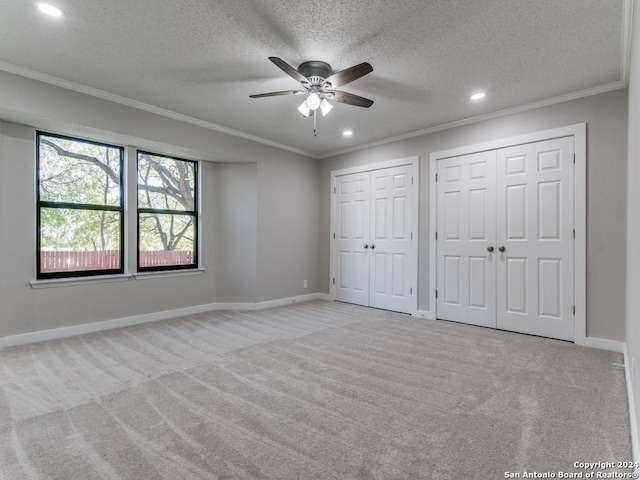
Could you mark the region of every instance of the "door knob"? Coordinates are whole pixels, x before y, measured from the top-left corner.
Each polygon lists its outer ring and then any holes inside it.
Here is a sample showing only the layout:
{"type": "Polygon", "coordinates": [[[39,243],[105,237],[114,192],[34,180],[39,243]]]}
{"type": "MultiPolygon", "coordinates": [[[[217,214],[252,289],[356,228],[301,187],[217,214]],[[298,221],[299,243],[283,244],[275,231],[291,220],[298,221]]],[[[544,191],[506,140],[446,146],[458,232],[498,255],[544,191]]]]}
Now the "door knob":
{"type": "Polygon", "coordinates": [[[366,249],[370,247],[369,246],[368,244],[364,244],[363,247],[364,248],[366,249]]]}
{"type": "Polygon", "coordinates": [[[497,249],[501,252],[503,252],[507,249],[503,246],[501,246],[497,249]]]}
{"type": "Polygon", "coordinates": [[[489,246],[488,248],[487,246],[487,251],[492,252],[494,251],[494,247],[493,246],[489,246]]]}
{"type": "Polygon", "coordinates": [[[374,243],[373,245],[372,243],[370,246],[371,249],[374,249],[375,247],[374,243]]]}

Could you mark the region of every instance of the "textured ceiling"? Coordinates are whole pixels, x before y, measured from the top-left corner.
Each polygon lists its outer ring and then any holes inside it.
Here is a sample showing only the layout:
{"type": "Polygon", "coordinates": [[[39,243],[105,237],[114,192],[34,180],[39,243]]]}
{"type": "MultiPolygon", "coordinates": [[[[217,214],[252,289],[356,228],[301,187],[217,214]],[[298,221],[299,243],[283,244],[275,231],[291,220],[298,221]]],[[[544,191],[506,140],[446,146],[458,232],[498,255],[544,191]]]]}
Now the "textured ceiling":
{"type": "Polygon", "coordinates": [[[565,97],[576,92],[595,92],[624,86],[629,0],[400,0],[304,0],[177,0],[165,3],[154,0],[54,0],[67,15],[61,20],[41,16],[30,0],[0,0],[0,68],[36,78],[41,73],[66,81],[71,88],[89,87],[205,122],[222,129],[319,156],[516,107],[565,97]],[[313,136],[313,121],[298,114],[301,97],[287,96],[252,99],[248,95],[300,87],[266,58],[276,55],[295,67],[307,60],[326,60],[336,72],[365,61],[373,65],[374,72],[340,89],[375,100],[370,109],[338,104],[328,116],[318,119],[318,137],[313,136]],[[486,100],[474,104],[468,98],[475,90],[487,91],[486,100]],[[347,138],[340,134],[345,129],[353,129],[354,136],[347,138]]]}

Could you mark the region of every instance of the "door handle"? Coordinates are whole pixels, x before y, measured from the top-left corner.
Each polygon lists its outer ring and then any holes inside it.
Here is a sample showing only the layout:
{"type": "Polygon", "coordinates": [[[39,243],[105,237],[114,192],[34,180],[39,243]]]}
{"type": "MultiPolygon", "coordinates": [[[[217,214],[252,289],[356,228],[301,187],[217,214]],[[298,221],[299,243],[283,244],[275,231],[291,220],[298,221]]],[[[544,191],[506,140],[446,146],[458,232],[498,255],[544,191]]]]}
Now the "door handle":
{"type": "Polygon", "coordinates": [[[487,246],[487,250],[488,252],[492,252],[494,251],[494,247],[493,246],[489,246],[488,248],[487,246]]]}
{"type": "Polygon", "coordinates": [[[364,244],[363,247],[364,248],[366,249],[370,247],[369,246],[368,244],[364,244]]]}
{"type": "Polygon", "coordinates": [[[497,249],[501,252],[503,252],[507,249],[503,246],[501,246],[497,249]]]}

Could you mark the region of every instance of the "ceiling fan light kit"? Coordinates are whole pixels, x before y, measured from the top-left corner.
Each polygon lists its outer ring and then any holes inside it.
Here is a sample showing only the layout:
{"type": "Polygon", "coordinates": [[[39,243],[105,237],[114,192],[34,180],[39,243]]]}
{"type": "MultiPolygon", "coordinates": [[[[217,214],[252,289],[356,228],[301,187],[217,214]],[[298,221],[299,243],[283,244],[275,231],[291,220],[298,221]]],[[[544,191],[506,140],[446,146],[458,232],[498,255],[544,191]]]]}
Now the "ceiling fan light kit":
{"type": "Polygon", "coordinates": [[[316,118],[315,111],[319,108],[323,116],[327,115],[333,107],[328,99],[350,105],[368,108],[373,104],[372,100],[342,91],[332,89],[348,84],[374,70],[369,63],[365,62],[335,73],[328,63],[320,61],[308,61],[303,63],[296,69],[277,57],[268,57],[271,61],[289,76],[299,82],[305,90],[290,90],[251,95],[250,98],[259,98],[284,95],[294,95],[307,94],[304,102],[298,107],[298,111],[305,117],[314,116],[314,135],[316,135],[316,118]]]}
{"type": "Polygon", "coordinates": [[[333,108],[333,106],[326,99],[323,99],[319,106],[323,115],[324,116],[328,114],[333,108]]]}

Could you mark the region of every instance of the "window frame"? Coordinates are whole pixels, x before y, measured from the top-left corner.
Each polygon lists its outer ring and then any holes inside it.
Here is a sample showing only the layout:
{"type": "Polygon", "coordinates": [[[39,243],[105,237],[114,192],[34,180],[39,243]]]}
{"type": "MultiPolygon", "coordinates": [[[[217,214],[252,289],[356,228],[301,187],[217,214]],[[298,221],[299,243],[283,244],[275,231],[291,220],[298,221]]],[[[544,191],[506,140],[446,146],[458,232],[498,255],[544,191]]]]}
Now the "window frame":
{"type": "Polygon", "coordinates": [[[136,190],[136,246],[136,271],[139,273],[155,273],[170,272],[199,269],[200,258],[199,251],[200,247],[199,236],[200,210],[199,173],[200,162],[197,160],[192,160],[179,157],[145,150],[137,149],[136,154],[135,184],[136,190]],[[188,163],[193,165],[194,177],[194,188],[193,192],[194,200],[194,210],[177,210],[140,207],[139,202],[139,187],[140,183],[138,178],[140,155],[149,155],[188,163]],[[193,217],[194,237],[193,264],[147,266],[141,266],[140,257],[140,242],[141,238],[140,233],[140,218],[141,214],[154,214],[175,215],[193,217]]]}
{"type": "Polygon", "coordinates": [[[124,147],[116,145],[65,135],[36,130],[36,240],[36,280],[43,280],[85,277],[90,277],[125,274],[125,248],[126,244],[125,217],[125,158],[124,147]],[[119,152],[119,205],[103,205],[41,200],[40,163],[41,137],[50,137],[115,149],[119,152]],[[43,208],[49,208],[73,210],[118,212],[120,217],[119,227],[120,231],[119,254],[119,268],[49,272],[42,272],[41,247],[41,220],[43,208]]]}

